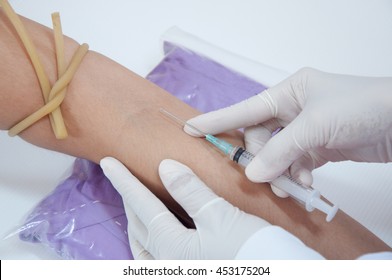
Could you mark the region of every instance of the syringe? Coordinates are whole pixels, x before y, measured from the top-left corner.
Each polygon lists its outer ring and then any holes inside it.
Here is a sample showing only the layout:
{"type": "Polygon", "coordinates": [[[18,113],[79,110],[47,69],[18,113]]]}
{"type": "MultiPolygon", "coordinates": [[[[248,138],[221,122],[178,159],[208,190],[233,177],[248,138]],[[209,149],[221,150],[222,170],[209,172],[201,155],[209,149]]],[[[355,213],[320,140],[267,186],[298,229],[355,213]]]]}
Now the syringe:
{"type": "MultiPolygon", "coordinates": [[[[303,204],[308,212],[312,212],[315,208],[327,214],[326,219],[327,222],[332,221],[338,210],[338,206],[329,204],[325,201],[321,199],[321,192],[309,186],[305,186],[288,175],[283,174],[272,181],[271,184],[289,194],[293,198],[303,204]]],[[[207,141],[211,143],[227,156],[233,161],[245,167],[252,161],[255,156],[251,153],[247,151],[242,147],[233,145],[210,134],[206,134],[195,127],[189,124],[163,109],[161,107],[160,112],[174,120],[183,126],[187,126],[204,136],[207,141]]]]}

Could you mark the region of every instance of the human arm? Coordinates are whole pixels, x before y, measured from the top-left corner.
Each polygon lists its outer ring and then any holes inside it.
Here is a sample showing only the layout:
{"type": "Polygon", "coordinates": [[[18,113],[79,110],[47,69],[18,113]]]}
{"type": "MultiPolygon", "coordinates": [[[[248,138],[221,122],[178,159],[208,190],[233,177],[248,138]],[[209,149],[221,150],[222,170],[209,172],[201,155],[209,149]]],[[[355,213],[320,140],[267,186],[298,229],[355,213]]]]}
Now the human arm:
{"type": "MultiPolygon", "coordinates": [[[[22,133],[21,137],[36,145],[98,162],[102,158],[109,155],[117,158],[121,161],[173,211],[185,220],[189,221],[183,210],[176,204],[163,187],[157,172],[160,161],[166,158],[178,160],[191,167],[216,193],[243,210],[262,217],[272,224],[277,224],[292,232],[307,244],[329,258],[352,258],[369,251],[381,251],[388,247],[363,227],[340,211],[332,223],[325,223],[323,214],[316,212],[309,214],[293,201],[276,198],[265,185],[251,183],[245,177],[242,169],[231,163],[201,140],[187,136],[178,126],[169,122],[158,111],[162,107],[187,120],[199,113],[156,86],[107,58],[94,52],[89,52],[82,63],[68,88],[62,109],[69,136],[63,140],[56,140],[46,117],[22,133]]],[[[0,52],[3,59],[0,70],[4,75],[0,82],[0,129],[7,129],[43,104],[38,83],[31,65],[4,14],[0,12],[1,19],[0,32],[0,52]]],[[[24,19],[27,28],[31,35],[52,83],[55,81],[55,61],[51,31],[31,21],[24,19]]],[[[66,60],[69,61],[77,46],[75,40],[65,37],[66,60]]],[[[222,136],[233,143],[242,144],[242,136],[238,133],[230,132],[222,136]]]]}

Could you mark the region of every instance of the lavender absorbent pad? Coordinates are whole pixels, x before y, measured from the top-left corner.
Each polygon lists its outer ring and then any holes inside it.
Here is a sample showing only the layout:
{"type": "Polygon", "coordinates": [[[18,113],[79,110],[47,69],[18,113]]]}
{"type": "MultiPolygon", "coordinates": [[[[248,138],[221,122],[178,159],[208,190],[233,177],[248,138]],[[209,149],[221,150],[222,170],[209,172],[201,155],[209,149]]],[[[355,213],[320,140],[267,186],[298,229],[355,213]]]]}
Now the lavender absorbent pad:
{"type": "MultiPolygon", "coordinates": [[[[72,174],[64,181],[57,186],[55,190],[35,207],[21,228],[19,235],[22,240],[42,243],[53,249],[65,259],[132,259],[127,233],[127,222],[121,197],[113,187],[98,165],[83,159],[76,159],[73,168],[72,174]]],[[[166,55],[162,61],[156,66],[146,78],[182,100],[186,103],[202,112],[206,112],[229,106],[263,91],[266,87],[211,60],[188,50],[165,42],[164,48],[166,55]]]]}
{"type": "Polygon", "coordinates": [[[26,241],[43,243],[54,249],[59,255],[66,259],[130,259],[132,256],[129,246],[127,232],[127,221],[121,197],[104,175],[99,165],[83,159],[76,159],[73,166],[72,174],[63,182],[57,186],[53,193],[41,201],[28,218],[25,224],[26,229],[19,234],[20,238],[26,241]]]}
{"type": "Polygon", "coordinates": [[[191,106],[204,113],[226,107],[232,105],[263,91],[266,87],[246,77],[227,68],[216,62],[184,48],[178,47],[166,42],[164,45],[166,56],[146,78],[191,106]]]}

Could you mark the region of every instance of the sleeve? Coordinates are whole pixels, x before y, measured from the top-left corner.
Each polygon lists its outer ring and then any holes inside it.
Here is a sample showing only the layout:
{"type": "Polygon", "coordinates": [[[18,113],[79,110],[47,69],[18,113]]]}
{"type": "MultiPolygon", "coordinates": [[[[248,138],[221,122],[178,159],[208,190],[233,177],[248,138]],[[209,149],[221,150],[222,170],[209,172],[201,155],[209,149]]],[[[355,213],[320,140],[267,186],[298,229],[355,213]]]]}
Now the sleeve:
{"type": "Polygon", "coordinates": [[[245,242],[236,255],[236,259],[249,259],[247,260],[255,259],[259,260],[263,259],[284,260],[296,260],[294,259],[305,260],[316,259],[318,260],[325,259],[321,254],[308,247],[299,239],[279,226],[269,226],[261,229],[254,234],[245,242]]]}

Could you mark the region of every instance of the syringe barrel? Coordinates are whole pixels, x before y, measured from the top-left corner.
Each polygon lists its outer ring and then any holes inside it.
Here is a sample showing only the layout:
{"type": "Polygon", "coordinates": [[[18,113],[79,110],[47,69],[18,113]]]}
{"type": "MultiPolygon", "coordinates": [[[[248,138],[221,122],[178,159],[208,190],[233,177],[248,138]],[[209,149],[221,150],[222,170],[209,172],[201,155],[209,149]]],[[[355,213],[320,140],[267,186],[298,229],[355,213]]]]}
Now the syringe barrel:
{"type": "MultiPolygon", "coordinates": [[[[305,204],[308,199],[309,195],[314,189],[310,187],[306,187],[299,184],[285,175],[282,175],[277,178],[271,182],[275,186],[284,191],[297,200],[305,204]]],[[[255,156],[240,146],[235,146],[232,150],[229,155],[230,159],[236,162],[245,168],[253,159],[255,156]]]]}
{"type": "Polygon", "coordinates": [[[286,192],[292,197],[298,201],[304,204],[307,211],[310,212],[316,208],[321,211],[327,214],[326,221],[329,222],[333,219],[336,214],[338,210],[338,206],[334,205],[331,205],[325,201],[322,201],[320,191],[312,188],[313,187],[307,187],[297,183],[286,175],[282,175],[275,179],[271,182],[273,185],[286,192]]]}
{"type": "Polygon", "coordinates": [[[230,159],[236,162],[240,165],[244,167],[246,167],[253,159],[254,157],[255,156],[243,148],[239,146],[237,146],[233,148],[229,155],[230,159]]]}
{"type": "Polygon", "coordinates": [[[271,184],[287,193],[292,197],[306,206],[306,210],[311,211],[315,209],[310,205],[309,200],[309,198],[313,195],[317,195],[316,191],[312,188],[303,186],[295,182],[287,176],[285,175],[281,175],[272,181],[271,184]]]}
{"type": "MultiPolygon", "coordinates": [[[[330,222],[338,211],[338,207],[327,203],[320,198],[320,191],[316,190],[309,186],[305,186],[297,182],[291,178],[287,175],[283,174],[277,178],[272,181],[271,184],[283,191],[289,194],[289,196],[293,198],[303,204],[308,212],[312,211],[316,208],[327,214],[326,220],[330,222]]],[[[230,159],[236,162],[241,166],[245,167],[254,159],[254,155],[250,153],[243,148],[239,146],[232,147],[231,145],[230,149],[227,149],[230,159]]]]}

